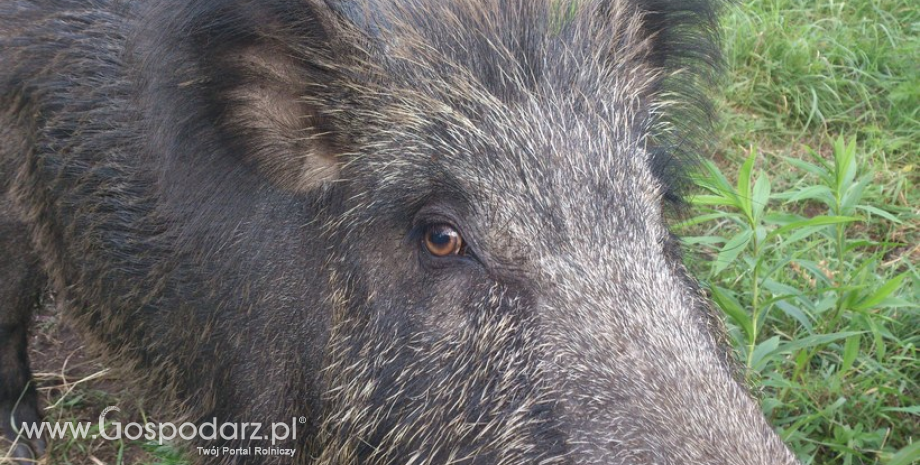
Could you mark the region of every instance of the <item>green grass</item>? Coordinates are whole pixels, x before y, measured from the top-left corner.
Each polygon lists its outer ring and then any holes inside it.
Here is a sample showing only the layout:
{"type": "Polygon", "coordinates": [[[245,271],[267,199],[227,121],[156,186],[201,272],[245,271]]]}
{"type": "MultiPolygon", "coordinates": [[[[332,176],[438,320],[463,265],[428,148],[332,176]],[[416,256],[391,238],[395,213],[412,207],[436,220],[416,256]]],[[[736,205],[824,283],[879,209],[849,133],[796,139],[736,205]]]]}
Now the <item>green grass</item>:
{"type": "Polygon", "coordinates": [[[697,216],[684,223],[685,239],[697,253],[690,262],[725,315],[731,339],[753,385],[758,388],[766,414],[805,464],[863,464],[902,465],[920,462],[920,383],[918,291],[920,247],[920,193],[916,187],[920,145],[920,10],[913,1],[756,0],[733,7],[724,20],[728,88],[721,106],[724,136],[698,182],[702,192],[694,198],[697,216]]]}
{"type": "MultiPolygon", "coordinates": [[[[883,165],[915,162],[920,145],[920,47],[920,9],[913,0],[864,0],[842,1],[818,0],[749,0],[733,8],[723,21],[725,54],[730,72],[726,95],[728,104],[734,112],[755,116],[746,119],[763,137],[809,137],[814,133],[835,132],[857,137],[883,165]]],[[[747,131],[735,129],[735,135],[746,135],[747,131]]]]}

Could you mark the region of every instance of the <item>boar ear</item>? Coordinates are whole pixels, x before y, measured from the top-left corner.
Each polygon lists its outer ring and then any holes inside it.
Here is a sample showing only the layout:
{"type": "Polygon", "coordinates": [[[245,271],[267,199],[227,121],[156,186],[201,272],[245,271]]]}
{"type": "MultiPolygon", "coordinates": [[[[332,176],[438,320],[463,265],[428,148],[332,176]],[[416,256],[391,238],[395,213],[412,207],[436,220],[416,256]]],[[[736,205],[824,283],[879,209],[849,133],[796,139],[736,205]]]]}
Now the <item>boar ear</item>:
{"type": "Polygon", "coordinates": [[[652,133],[647,145],[652,170],[664,187],[664,195],[668,205],[680,206],[682,195],[692,184],[687,173],[692,171],[710,130],[713,111],[708,97],[709,89],[718,74],[720,62],[718,42],[717,15],[723,0],[594,0],[603,25],[598,31],[606,37],[624,37],[605,44],[612,48],[611,60],[628,60],[628,69],[651,69],[653,77],[645,81],[642,95],[654,101],[666,100],[669,110],[652,114],[652,133]],[[635,29],[626,34],[616,29],[633,22],[635,29]],[[624,19],[623,14],[639,22],[624,19]]]}
{"type": "Polygon", "coordinates": [[[689,68],[696,73],[706,72],[719,62],[717,28],[717,13],[722,0],[597,0],[594,4],[608,29],[600,29],[600,34],[611,34],[609,28],[614,28],[615,36],[621,36],[624,32],[615,30],[625,26],[628,21],[623,15],[639,18],[638,36],[626,40],[618,39],[614,46],[628,47],[645,46],[649,48],[641,52],[641,60],[663,71],[689,68]]]}
{"type": "Polygon", "coordinates": [[[697,165],[712,126],[713,110],[708,96],[720,69],[720,61],[717,16],[722,0],[634,0],[640,9],[643,28],[651,43],[651,49],[648,59],[651,65],[660,70],[659,79],[651,89],[658,95],[668,95],[670,109],[664,115],[660,114],[655,118],[670,130],[656,132],[649,142],[650,166],[664,188],[665,205],[673,208],[668,210],[680,216],[686,207],[684,196],[693,184],[687,173],[692,172],[697,165]]]}
{"type": "Polygon", "coordinates": [[[205,75],[195,85],[201,90],[222,142],[233,156],[239,157],[278,187],[295,192],[306,192],[338,177],[339,163],[338,154],[344,151],[342,132],[329,115],[334,113],[328,103],[347,100],[336,95],[337,69],[350,52],[341,20],[321,2],[255,1],[226,2],[217,0],[198,12],[188,28],[192,46],[187,52],[196,58],[197,72],[205,75]]]}
{"type": "Polygon", "coordinates": [[[652,44],[650,59],[654,66],[667,70],[688,69],[697,75],[707,79],[711,78],[710,71],[716,67],[720,59],[718,43],[717,16],[720,0],[635,0],[642,15],[644,29],[652,44]]]}

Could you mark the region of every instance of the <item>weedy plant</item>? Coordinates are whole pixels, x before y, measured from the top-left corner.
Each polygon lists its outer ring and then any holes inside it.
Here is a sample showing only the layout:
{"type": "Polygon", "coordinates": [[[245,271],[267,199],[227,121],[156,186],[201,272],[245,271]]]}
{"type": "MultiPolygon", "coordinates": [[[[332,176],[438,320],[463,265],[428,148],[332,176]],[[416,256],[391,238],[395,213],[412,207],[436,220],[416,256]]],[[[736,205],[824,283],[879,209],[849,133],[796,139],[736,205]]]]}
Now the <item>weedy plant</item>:
{"type": "Polygon", "coordinates": [[[865,201],[875,173],[858,159],[856,141],[835,140],[829,161],[810,148],[805,159],[786,157],[781,160],[802,174],[799,182],[780,192],[773,192],[769,174],[755,168],[759,153],[752,149],[732,184],[715,164],[706,162],[698,183],[703,192],[692,201],[703,213],[680,224],[699,234],[685,237],[686,243],[711,248],[715,257],[701,274],[716,304],[729,321],[729,334],[753,384],[763,386],[764,409],[805,463],[849,465],[867,463],[906,465],[920,460],[920,448],[913,438],[917,431],[917,360],[918,324],[916,301],[909,298],[908,276],[918,279],[916,267],[906,262],[906,270],[893,274],[881,266],[886,252],[899,244],[871,239],[865,233],[865,223],[880,221],[901,224],[898,217],[865,201]]]}
{"type": "Polygon", "coordinates": [[[920,464],[917,434],[920,429],[920,363],[917,350],[920,339],[918,308],[920,240],[920,190],[916,187],[920,145],[920,11],[912,0],[742,0],[722,18],[727,74],[721,133],[726,139],[717,145],[717,165],[704,165],[698,217],[686,221],[689,249],[710,254],[709,260],[692,260],[692,267],[710,289],[718,307],[725,313],[730,335],[752,384],[761,388],[766,412],[806,464],[920,464]],[[736,149],[755,145],[757,150],[736,149]]]}

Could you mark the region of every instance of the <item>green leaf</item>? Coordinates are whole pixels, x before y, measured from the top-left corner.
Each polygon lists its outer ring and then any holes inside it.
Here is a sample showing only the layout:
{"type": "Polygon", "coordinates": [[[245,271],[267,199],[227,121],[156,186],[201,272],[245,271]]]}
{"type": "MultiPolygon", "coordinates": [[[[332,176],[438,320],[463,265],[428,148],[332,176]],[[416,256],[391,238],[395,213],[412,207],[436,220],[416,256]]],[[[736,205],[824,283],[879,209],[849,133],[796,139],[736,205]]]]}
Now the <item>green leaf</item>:
{"type": "Polygon", "coordinates": [[[904,298],[898,297],[889,297],[880,302],[874,307],[879,309],[886,308],[916,308],[918,303],[904,298]]]}
{"type": "Polygon", "coordinates": [[[726,239],[718,236],[687,236],[680,238],[681,242],[686,245],[692,245],[701,244],[710,245],[723,244],[726,239]]]}
{"type": "Polygon", "coordinates": [[[806,238],[814,234],[822,232],[826,230],[827,226],[825,225],[821,225],[817,226],[813,226],[803,227],[797,230],[788,236],[783,238],[783,243],[785,247],[787,247],[794,243],[806,238]]]}
{"type": "Polygon", "coordinates": [[[827,344],[831,342],[852,336],[863,334],[863,332],[849,331],[827,334],[821,334],[809,336],[782,344],[776,350],[777,353],[791,353],[803,349],[827,344]]]}
{"type": "Polygon", "coordinates": [[[809,333],[813,333],[813,326],[809,315],[799,307],[783,300],[779,300],[775,304],[783,313],[793,318],[809,333]]]}
{"type": "Polygon", "coordinates": [[[796,229],[812,226],[818,226],[845,223],[859,221],[861,218],[842,216],[817,216],[807,220],[790,223],[775,230],[768,234],[766,241],[768,241],[777,236],[796,229]]]}
{"type": "Polygon", "coordinates": [[[703,163],[706,169],[708,176],[697,181],[700,186],[707,188],[715,192],[732,195],[738,194],[734,190],[731,185],[722,173],[718,166],[706,159],[703,163]]]}
{"type": "Polygon", "coordinates": [[[904,279],[906,278],[908,273],[905,272],[889,280],[875,291],[876,292],[858,302],[853,308],[854,310],[859,311],[867,310],[881,303],[886,298],[899,288],[904,279]]]}
{"type": "Polygon", "coordinates": [[[741,307],[740,303],[731,296],[730,292],[723,288],[716,286],[712,286],[710,290],[713,300],[720,309],[738,326],[742,329],[748,341],[752,339],[754,333],[753,329],[753,325],[747,312],[741,307]]]}
{"type": "Polygon", "coordinates": [[[860,209],[869,213],[873,215],[879,216],[887,220],[897,224],[902,224],[902,221],[890,213],[875,207],[867,205],[859,205],[854,208],[860,209]]]}
{"type": "Polygon", "coordinates": [[[801,189],[793,193],[782,196],[787,198],[787,203],[805,200],[814,200],[822,202],[830,209],[834,204],[834,199],[832,191],[827,186],[821,185],[813,185],[801,189]]]}
{"type": "Polygon", "coordinates": [[[799,215],[784,213],[772,212],[764,215],[763,219],[764,223],[783,226],[794,222],[806,220],[806,218],[799,215]]]}
{"type": "Polygon", "coordinates": [[[746,247],[753,235],[751,229],[742,231],[727,242],[720,251],[717,258],[713,264],[711,275],[716,275],[722,271],[730,264],[734,262],[738,256],[746,247]]]}
{"type": "MultiPolygon", "coordinates": [[[[821,299],[816,302],[815,307],[815,313],[819,315],[835,307],[837,303],[837,297],[834,293],[828,292],[821,299]]],[[[829,291],[834,288],[828,288],[829,291]]]]}
{"type": "Polygon", "coordinates": [[[754,236],[757,241],[757,243],[762,244],[767,234],[766,229],[763,225],[757,225],[755,229],[755,236],[754,236]]]}
{"type": "Polygon", "coordinates": [[[690,197],[690,204],[698,206],[710,206],[714,205],[729,206],[737,208],[742,208],[736,198],[719,195],[714,195],[702,194],[700,195],[695,195],[690,197]]]}
{"type": "MultiPolygon", "coordinates": [[[[802,295],[802,291],[798,288],[782,283],[770,278],[765,278],[763,281],[763,286],[775,295],[779,296],[780,295],[795,296],[797,297],[802,295]]],[[[772,274],[772,269],[769,274],[764,276],[768,276],[772,274]]],[[[791,262],[791,260],[786,260],[785,263],[791,262]]]]}
{"type": "Polygon", "coordinates": [[[880,410],[886,412],[891,412],[906,413],[916,415],[920,415],[920,405],[915,405],[907,407],[884,407],[880,410]]]}
{"type": "Polygon", "coordinates": [[[783,157],[788,163],[797,168],[819,177],[823,177],[827,175],[827,171],[826,168],[812,164],[800,159],[796,158],[787,157],[783,157]]]}
{"type": "Polygon", "coordinates": [[[852,215],[858,204],[862,199],[865,188],[872,179],[871,177],[865,177],[854,185],[848,186],[840,200],[840,211],[834,213],[841,215],[852,215]]]}
{"type": "Polygon", "coordinates": [[[764,210],[769,201],[771,192],[771,184],[769,179],[766,175],[762,173],[755,183],[753,191],[752,203],[753,219],[753,224],[759,224],[764,210]]]}
{"type": "Polygon", "coordinates": [[[916,441],[898,451],[886,465],[908,465],[915,464],[920,458],[920,441],[916,441]]]}
{"type": "Polygon", "coordinates": [[[756,149],[752,148],[751,153],[740,169],[738,177],[737,194],[739,196],[742,212],[747,216],[748,220],[751,225],[755,225],[752,207],[752,198],[751,183],[753,175],[753,169],[757,153],[756,149]]]}
{"type": "Polygon", "coordinates": [[[886,244],[865,240],[853,240],[848,242],[844,250],[847,253],[859,248],[874,247],[880,247],[886,244]]]}
{"type": "Polygon", "coordinates": [[[769,355],[774,353],[778,347],[780,340],[779,336],[774,336],[756,345],[751,358],[751,369],[758,372],[762,370],[769,360],[769,355]]]}
{"type": "Polygon", "coordinates": [[[844,347],[842,362],[839,372],[843,374],[849,371],[857,357],[859,352],[861,337],[859,336],[851,336],[846,339],[844,347]]]}
{"type": "Polygon", "coordinates": [[[834,154],[836,181],[837,200],[842,200],[845,192],[853,184],[858,166],[856,162],[856,142],[855,138],[848,142],[841,136],[834,143],[834,154]]]}
{"type": "Polygon", "coordinates": [[[887,350],[884,342],[882,330],[872,317],[868,316],[864,319],[866,324],[869,328],[872,335],[876,354],[876,360],[880,363],[884,360],[887,350]]]}

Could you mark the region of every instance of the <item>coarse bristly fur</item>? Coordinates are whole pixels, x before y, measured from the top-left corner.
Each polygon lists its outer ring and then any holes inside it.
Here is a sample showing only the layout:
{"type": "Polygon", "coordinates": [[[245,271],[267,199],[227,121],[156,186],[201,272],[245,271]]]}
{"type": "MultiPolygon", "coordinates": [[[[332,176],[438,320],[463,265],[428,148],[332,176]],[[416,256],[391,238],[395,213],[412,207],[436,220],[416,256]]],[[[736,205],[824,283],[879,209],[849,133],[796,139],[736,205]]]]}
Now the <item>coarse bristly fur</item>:
{"type": "MultiPolygon", "coordinates": [[[[304,416],[296,437],[275,445],[297,448],[296,456],[191,456],[197,463],[428,464],[792,465],[797,463],[736,378],[717,323],[698,287],[681,264],[678,243],[666,227],[666,210],[680,201],[683,165],[706,135],[705,88],[715,61],[713,4],[702,0],[492,0],[422,1],[214,0],[210,1],[12,0],[0,3],[0,153],[5,219],[1,246],[23,251],[0,270],[22,295],[33,295],[42,280],[30,249],[34,248],[60,302],[100,349],[135,371],[171,420],[277,423],[304,416]],[[433,228],[447,228],[463,239],[457,254],[439,257],[426,245],[433,228]]],[[[34,422],[38,410],[33,390],[14,413],[10,397],[26,389],[25,330],[31,299],[3,299],[0,324],[17,342],[0,346],[0,416],[34,422]]],[[[193,440],[191,446],[258,446],[259,439],[193,440]]]]}

